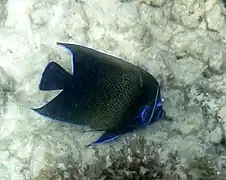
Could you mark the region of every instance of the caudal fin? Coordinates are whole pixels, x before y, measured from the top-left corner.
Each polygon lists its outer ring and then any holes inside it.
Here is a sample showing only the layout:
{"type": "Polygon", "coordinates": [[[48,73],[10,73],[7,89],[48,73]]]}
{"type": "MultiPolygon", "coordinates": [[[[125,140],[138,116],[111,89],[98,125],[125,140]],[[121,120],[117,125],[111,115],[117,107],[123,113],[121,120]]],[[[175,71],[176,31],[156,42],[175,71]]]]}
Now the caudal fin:
{"type": "Polygon", "coordinates": [[[42,72],[42,77],[39,85],[39,89],[45,91],[54,90],[58,90],[63,89],[67,86],[72,82],[72,75],[70,74],[58,64],[55,62],[50,62],[46,67],[43,73],[42,72]]]}

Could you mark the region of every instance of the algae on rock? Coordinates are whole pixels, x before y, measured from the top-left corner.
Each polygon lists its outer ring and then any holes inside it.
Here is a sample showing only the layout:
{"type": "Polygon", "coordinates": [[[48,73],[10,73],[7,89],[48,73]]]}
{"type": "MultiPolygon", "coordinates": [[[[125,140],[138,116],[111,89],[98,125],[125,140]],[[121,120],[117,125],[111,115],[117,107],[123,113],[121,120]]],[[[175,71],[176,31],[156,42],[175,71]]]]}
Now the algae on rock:
{"type": "Polygon", "coordinates": [[[191,161],[186,168],[180,167],[178,162],[175,160],[176,156],[169,156],[167,160],[161,160],[159,154],[159,150],[158,146],[154,142],[152,145],[148,145],[145,139],[141,137],[135,138],[128,142],[117,152],[112,146],[111,154],[104,156],[99,155],[98,149],[96,155],[98,159],[94,164],[88,165],[84,165],[81,163],[79,163],[72,160],[74,159],[69,157],[66,164],[58,163],[60,164],[55,164],[40,171],[39,175],[34,179],[32,178],[31,180],[53,180],[57,179],[66,180],[84,180],[82,179],[91,180],[95,180],[99,179],[104,180],[130,180],[139,179],[166,180],[164,179],[173,180],[192,180],[196,179],[215,180],[220,178],[224,180],[224,178],[216,168],[214,160],[215,159],[208,156],[202,157],[198,157],[191,161]]]}

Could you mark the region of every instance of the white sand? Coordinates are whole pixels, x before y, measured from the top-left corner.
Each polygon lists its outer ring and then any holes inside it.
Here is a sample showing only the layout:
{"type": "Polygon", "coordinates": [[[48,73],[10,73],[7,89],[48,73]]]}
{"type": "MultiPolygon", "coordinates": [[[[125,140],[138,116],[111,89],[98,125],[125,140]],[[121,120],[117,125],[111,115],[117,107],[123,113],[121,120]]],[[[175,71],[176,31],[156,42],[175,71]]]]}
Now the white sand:
{"type": "MultiPolygon", "coordinates": [[[[0,115],[0,180],[21,180],[27,177],[33,177],[52,159],[72,155],[79,162],[91,162],[95,159],[93,149],[83,148],[86,144],[96,139],[101,133],[82,133],[82,128],[49,121],[29,110],[29,108],[38,107],[52,98],[57,94],[40,92],[38,86],[41,74],[45,66],[50,60],[54,60],[69,70],[70,68],[69,55],[56,45],[56,41],[74,42],[88,45],[126,59],[147,69],[163,84],[162,94],[165,100],[164,106],[168,116],[172,117],[173,122],[161,121],[143,131],[136,131],[136,136],[141,135],[162,145],[163,154],[175,150],[184,158],[191,158],[194,154],[201,155],[207,153],[214,153],[213,148],[218,146],[223,136],[222,127],[226,130],[226,64],[225,60],[226,52],[226,26],[225,19],[226,11],[220,1],[210,0],[203,1],[199,0],[136,0],[122,3],[118,0],[85,0],[79,3],[74,0],[9,0],[6,4],[4,0],[0,0],[0,115]]],[[[129,134],[113,144],[118,148],[123,144],[124,138],[134,136],[129,134]]],[[[107,153],[110,145],[98,146],[102,154],[107,153]]],[[[222,155],[220,159],[226,158],[222,155]]]]}

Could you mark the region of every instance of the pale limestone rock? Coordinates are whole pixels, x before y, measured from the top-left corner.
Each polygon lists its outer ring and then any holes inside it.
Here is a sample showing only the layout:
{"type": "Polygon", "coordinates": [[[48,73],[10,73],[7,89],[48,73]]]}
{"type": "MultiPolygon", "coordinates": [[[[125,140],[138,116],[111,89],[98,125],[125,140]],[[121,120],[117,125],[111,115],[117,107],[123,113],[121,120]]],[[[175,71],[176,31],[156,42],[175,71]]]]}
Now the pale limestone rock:
{"type": "Polygon", "coordinates": [[[205,82],[206,86],[206,91],[213,92],[222,93],[226,93],[226,73],[222,74],[221,76],[217,75],[215,75],[209,78],[207,82],[205,82]]]}
{"type": "Polygon", "coordinates": [[[221,107],[221,108],[218,113],[218,115],[220,118],[220,122],[224,123],[225,125],[226,123],[226,106],[225,106],[221,107]]]}
{"type": "Polygon", "coordinates": [[[224,154],[220,156],[217,158],[219,168],[225,172],[226,168],[226,157],[224,154]]]}
{"type": "Polygon", "coordinates": [[[5,106],[8,99],[8,95],[9,95],[14,92],[15,89],[14,84],[15,86],[14,82],[15,83],[13,79],[6,73],[4,69],[0,66],[0,113],[1,115],[4,111],[5,106]]]}
{"type": "Polygon", "coordinates": [[[220,15],[222,14],[221,6],[218,4],[214,4],[214,5],[211,10],[210,10],[206,13],[207,27],[209,29],[213,31],[220,31],[225,28],[224,22],[225,20],[224,16],[220,15]]]}
{"type": "Polygon", "coordinates": [[[202,21],[202,18],[205,12],[204,5],[204,1],[196,0],[182,0],[184,1],[178,0],[174,0],[173,3],[173,5],[171,11],[171,18],[178,23],[182,24],[184,26],[189,29],[198,28],[198,27],[202,21]]]}
{"type": "Polygon", "coordinates": [[[13,89],[13,83],[11,79],[4,69],[0,66],[0,88],[1,90],[6,89],[4,90],[9,90],[13,89]]]}
{"type": "Polygon", "coordinates": [[[210,11],[217,2],[219,0],[206,0],[205,3],[205,7],[206,11],[210,11]]]}
{"type": "Polygon", "coordinates": [[[203,53],[204,60],[208,63],[209,68],[215,73],[222,73],[224,72],[226,55],[225,50],[226,46],[217,44],[218,43],[213,43],[215,44],[210,44],[206,45],[206,47],[203,53]]]}
{"type": "Polygon", "coordinates": [[[145,3],[145,4],[153,6],[160,7],[165,4],[167,0],[140,0],[141,3],[145,3]]]}
{"type": "Polygon", "coordinates": [[[193,84],[194,81],[199,77],[202,72],[204,68],[204,66],[202,62],[198,61],[198,60],[188,56],[189,57],[184,57],[180,59],[172,61],[169,64],[168,62],[168,67],[170,68],[172,73],[177,80],[180,85],[188,85],[193,84]],[[192,66],[193,68],[191,69],[190,67],[192,66]]]}
{"type": "Polygon", "coordinates": [[[8,14],[6,5],[7,1],[8,0],[0,0],[0,26],[4,24],[8,14]]]}
{"type": "Polygon", "coordinates": [[[215,128],[210,134],[210,140],[211,142],[216,144],[220,143],[220,142],[222,139],[222,129],[219,127],[215,128]]]}

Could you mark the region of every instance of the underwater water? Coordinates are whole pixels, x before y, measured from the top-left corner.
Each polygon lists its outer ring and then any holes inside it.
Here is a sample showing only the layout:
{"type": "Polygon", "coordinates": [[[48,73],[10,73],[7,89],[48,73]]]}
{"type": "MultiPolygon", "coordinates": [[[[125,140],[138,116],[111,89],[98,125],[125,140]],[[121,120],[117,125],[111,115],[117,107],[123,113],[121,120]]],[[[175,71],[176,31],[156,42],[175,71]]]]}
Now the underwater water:
{"type": "MultiPolygon", "coordinates": [[[[124,149],[129,149],[133,152],[146,157],[144,151],[149,151],[149,147],[156,148],[160,159],[153,159],[164,163],[169,159],[173,160],[174,172],[179,179],[197,179],[204,174],[213,173],[220,174],[225,171],[226,155],[226,48],[225,42],[226,36],[226,10],[222,1],[212,0],[201,1],[191,0],[134,0],[126,1],[120,0],[77,0],[0,0],[0,142],[0,180],[46,179],[96,179],[91,175],[100,173],[93,167],[86,170],[87,164],[104,169],[115,160],[110,157],[122,148],[122,156],[118,157],[117,161],[132,161],[131,154],[124,149]],[[141,67],[150,72],[161,84],[161,92],[167,117],[144,129],[126,134],[113,143],[87,148],[86,145],[100,136],[101,132],[84,132],[87,128],[47,120],[29,109],[40,106],[56,96],[60,92],[41,92],[38,88],[41,73],[48,62],[53,60],[62,65],[65,69],[70,70],[70,55],[55,44],[59,41],[84,44],[112,54],[141,67]],[[214,160],[214,168],[202,164],[211,164],[209,160],[201,161],[202,165],[193,166],[191,162],[207,156],[214,160]],[[136,142],[136,137],[144,137],[145,143],[136,142]],[[182,171],[190,166],[190,170],[182,171]],[[201,166],[201,171],[196,169],[201,166]],[[74,172],[73,176],[69,173],[74,172]]],[[[138,173],[145,173],[150,166],[142,165],[143,170],[138,173]]],[[[226,179],[224,173],[221,179],[226,179]]],[[[166,167],[163,171],[170,171],[166,167]]],[[[115,174],[119,176],[123,179],[121,174],[115,174]]],[[[157,163],[157,167],[163,166],[157,163]]],[[[116,168],[122,168],[119,164],[116,168]]],[[[134,165],[139,167],[139,163],[134,165]]]]}

